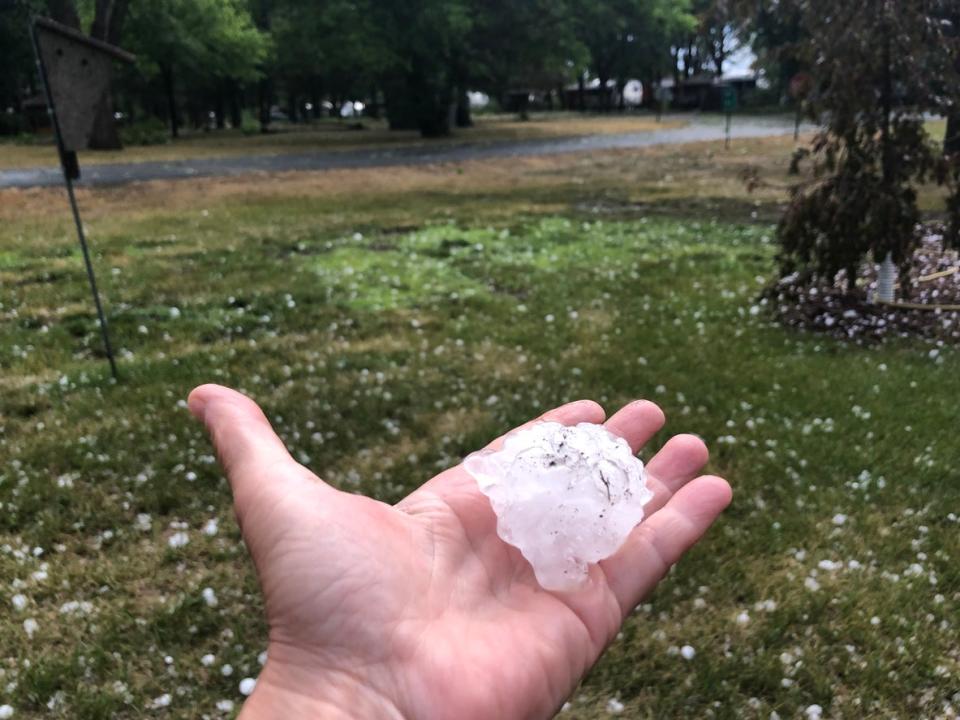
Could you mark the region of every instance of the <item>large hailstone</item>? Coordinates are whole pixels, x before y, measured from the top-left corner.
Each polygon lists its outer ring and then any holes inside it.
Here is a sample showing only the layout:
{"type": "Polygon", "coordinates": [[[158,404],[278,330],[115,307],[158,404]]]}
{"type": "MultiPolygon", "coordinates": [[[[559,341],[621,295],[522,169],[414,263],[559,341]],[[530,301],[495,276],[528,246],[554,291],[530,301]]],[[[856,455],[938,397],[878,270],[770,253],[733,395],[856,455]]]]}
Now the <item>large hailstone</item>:
{"type": "Polygon", "coordinates": [[[576,589],[586,581],[589,563],[595,563],[613,554],[644,516],[643,507],[654,494],[647,488],[643,463],[635,457],[624,439],[609,432],[603,426],[589,423],[567,426],[554,422],[541,422],[509,434],[500,450],[482,450],[467,457],[463,466],[477,481],[480,489],[489,499],[498,519],[497,532],[504,541],[518,548],[532,566],[539,584],[546,590],[563,591],[576,589]]]}

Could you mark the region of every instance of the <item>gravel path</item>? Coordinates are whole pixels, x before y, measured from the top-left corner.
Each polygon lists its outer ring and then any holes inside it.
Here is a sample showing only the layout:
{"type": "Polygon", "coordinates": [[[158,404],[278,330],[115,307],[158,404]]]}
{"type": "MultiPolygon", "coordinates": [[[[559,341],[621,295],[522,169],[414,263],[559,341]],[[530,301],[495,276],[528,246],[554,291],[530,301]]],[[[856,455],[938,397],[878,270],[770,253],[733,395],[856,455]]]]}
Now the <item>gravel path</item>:
{"type": "MultiPolygon", "coordinates": [[[[724,139],[724,123],[721,117],[697,118],[684,127],[633,133],[596,135],[565,138],[503,142],[421,145],[390,149],[370,149],[192,159],[166,162],[121,163],[83,166],[79,185],[115,185],[138,181],[228,176],[259,172],[306,171],[460,162],[481,159],[547,155],[716,140],[724,139]]],[[[63,183],[59,167],[0,170],[0,189],[51,186],[63,183]]],[[[735,118],[731,130],[732,138],[777,136],[793,132],[793,120],[788,118],[735,118]]]]}

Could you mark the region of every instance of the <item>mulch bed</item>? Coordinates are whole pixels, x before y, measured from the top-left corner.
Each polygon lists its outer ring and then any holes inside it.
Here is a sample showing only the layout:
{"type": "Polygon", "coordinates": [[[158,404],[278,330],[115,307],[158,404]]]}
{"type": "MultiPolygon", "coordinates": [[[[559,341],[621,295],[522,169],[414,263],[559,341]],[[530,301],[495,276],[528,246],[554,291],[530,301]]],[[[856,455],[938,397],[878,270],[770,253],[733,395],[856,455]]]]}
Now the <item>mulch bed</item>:
{"type": "Polygon", "coordinates": [[[836,338],[866,343],[894,337],[918,337],[949,344],[960,343],[960,312],[956,309],[940,309],[939,305],[960,306],[960,261],[957,250],[944,249],[942,227],[928,226],[922,243],[913,256],[909,272],[909,289],[897,288],[896,301],[923,305],[926,309],[908,309],[875,302],[878,266],[870,261],[862,265],[856,290],[847,291],[845,272],[839,273],[831,282],[823,279],[813,280],[796,273],[780,279],[764,292],[763,299],[785,325],[807,330],[820,332],[836,338]],[[928,277],[943,272],[948,273],[934,278],[928,277]]]}

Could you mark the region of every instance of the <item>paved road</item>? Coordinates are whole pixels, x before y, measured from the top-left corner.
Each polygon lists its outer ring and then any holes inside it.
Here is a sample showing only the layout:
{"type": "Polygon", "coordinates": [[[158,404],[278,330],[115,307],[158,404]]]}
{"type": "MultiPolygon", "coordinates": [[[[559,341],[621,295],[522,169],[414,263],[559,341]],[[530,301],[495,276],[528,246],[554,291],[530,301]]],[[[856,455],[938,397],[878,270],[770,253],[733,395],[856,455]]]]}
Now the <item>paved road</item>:
{"type": "MultiPolygon", "coordinates": [[[[550,139],[537,139],[503,142],[421,145],[389,149],[371,149],[194,159],[168,162],[152,162],[88,165],[82,168],[81,185],[115,185],[138,181],[239,175],[258,172],[307,171],[459,162],[478,159],[520,157],[618,149],[724,139],[724,124],[722,118],[711,117],[694,120],[684,127],[643,132],[550,139]]],[[[58,185],[63,181],[58,167],[0,170],[0,188],[22,188],[58,185]]],[[[783,118],[736,118],[730,134],[734,138],[775,136],[793,132],[793,121],[783,118]]]]}

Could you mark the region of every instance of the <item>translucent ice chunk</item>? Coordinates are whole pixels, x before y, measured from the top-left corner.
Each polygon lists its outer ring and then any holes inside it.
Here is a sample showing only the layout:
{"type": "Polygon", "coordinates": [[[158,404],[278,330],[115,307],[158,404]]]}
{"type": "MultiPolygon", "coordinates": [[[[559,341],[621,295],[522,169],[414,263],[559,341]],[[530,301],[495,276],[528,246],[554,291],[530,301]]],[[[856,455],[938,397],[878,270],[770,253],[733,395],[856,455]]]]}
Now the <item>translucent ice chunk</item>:
{"type": "Polygon", "coordinates": [[[621,546],[631,531],[643,518],[643,507],[653,495],[647,487],[643,463],[633,455],[627,442],[599,425],[584,423],[568,426],[553,422],[542,422],[508,434],[500,451],[484,450],[471,454],[464,462],[464,467],[477,481],[480,489],[489,499],[498,519],[497,532],[504,541],[518,548],[532,566],[539,584],[547,590],[572,590],[583,584],[588,574],[588,565],[609,557],[621,546]]]}

